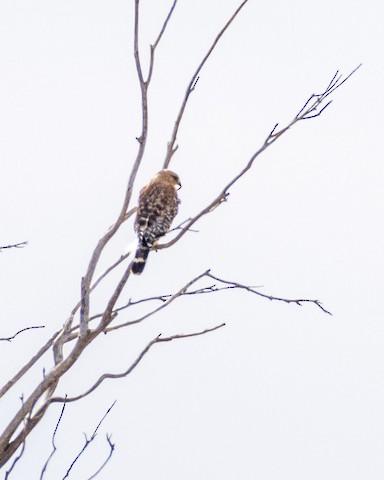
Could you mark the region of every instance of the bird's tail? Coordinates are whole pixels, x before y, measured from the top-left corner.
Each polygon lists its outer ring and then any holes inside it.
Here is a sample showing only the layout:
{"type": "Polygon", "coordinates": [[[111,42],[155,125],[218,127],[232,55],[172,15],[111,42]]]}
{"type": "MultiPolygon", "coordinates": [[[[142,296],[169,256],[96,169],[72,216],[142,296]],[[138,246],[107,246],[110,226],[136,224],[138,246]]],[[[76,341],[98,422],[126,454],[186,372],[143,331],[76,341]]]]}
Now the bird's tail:
{"type": "Polygon", "coordinates": [[[138,275],[142,273],[144,269],[146,262],[150,249],[147,245],[139,244],[139,245],[136,251],[135,257],[133,261],[132,268],[132,273],[138,275]]]}

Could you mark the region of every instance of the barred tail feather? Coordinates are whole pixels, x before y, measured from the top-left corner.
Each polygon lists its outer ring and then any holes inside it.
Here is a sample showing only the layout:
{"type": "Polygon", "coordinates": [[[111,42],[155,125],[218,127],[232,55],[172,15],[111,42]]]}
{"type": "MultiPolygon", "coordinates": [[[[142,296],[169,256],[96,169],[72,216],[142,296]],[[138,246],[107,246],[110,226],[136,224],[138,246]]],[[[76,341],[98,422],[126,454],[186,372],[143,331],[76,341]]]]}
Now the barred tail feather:
{"type": "Polygon", "coordinates": [[[147,245],[142,245],[142,244],[138,246],[132,266],[132,273],[138,275],[142,273],[144,269],[146,262],[150,249],[147,245]]]}

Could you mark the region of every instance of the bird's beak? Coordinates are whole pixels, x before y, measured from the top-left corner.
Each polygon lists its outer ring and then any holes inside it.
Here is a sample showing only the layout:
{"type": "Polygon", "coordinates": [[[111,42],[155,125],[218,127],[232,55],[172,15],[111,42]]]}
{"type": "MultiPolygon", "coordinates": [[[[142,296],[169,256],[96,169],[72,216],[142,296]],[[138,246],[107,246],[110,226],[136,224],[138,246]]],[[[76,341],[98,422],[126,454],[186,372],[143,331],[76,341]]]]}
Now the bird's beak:
{"type": "Polygon", "coordinates": [[[180,190],[182,186],[180,182],[178,184],[179,186],[178,190],[180,190]]]}

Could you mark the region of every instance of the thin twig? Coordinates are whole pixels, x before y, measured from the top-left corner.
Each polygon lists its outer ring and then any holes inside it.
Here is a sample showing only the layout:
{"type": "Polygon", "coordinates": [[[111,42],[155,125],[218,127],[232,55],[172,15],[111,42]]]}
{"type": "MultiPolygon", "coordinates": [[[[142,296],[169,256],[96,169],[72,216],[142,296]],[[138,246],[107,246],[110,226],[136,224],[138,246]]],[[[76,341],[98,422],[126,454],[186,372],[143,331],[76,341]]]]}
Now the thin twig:
{"type": "Polygon", "coordinates": [[[172,15],[177,3],[177,0],[174,0],[174,1],[168,14],[159,33],[159,34],[153,45],[150,46],[150,56],[149,69],[147,79],[145,83],[146,83],[147,86],[150,82],[152,77],[154,65],[155,53],[156,48],[158,45],[165,31],[169,21],[172,15]]]}
{"type": "Polygon", "coordinates": [[[95,478],[103,469],[109,461],[111,458],[114,452],[115,446],[116,445],[111,442],[111,436],[107,434],[106,437],[106,439],[110,449],[109,453],[107,457],[100,467],[98,469],[92,476],[87,479],[90,480],[91,480],[95,478]]]}
{"type": "Polygon", "coordinates": [[[245,290],[254,294],[272,301],[279,301],[284,303],[293,304],[300,306],[304,303],[311,303],[315,305],[319,308],[325,313],[332,316],[332,313],[324,308],[319,300],[307,299],[291,299],[265,294],[258,291],[253,288],[239,283],[226,280],[220,278],[214,275],[209,272],[206,276],[211,278],[224,284],[230,285],[234,288],[241,289],[245,290]]]}
{"type": "Polygon", "coordinates": [[[65,475],[62,479],[62,480],[67,479],[72,469],[80,457],[88,447],[91,442],[93,442],[101,425],[114,406],[116,402],[115,400],[113,403],[108,409],[104,415],[99,422],[97,426],[93,432],[90,438],[88,439],[86,435],[84,433],[85,438],[85,442],[82,448],[75,458],[72,462],[65,475]]]}
{"type": "Polygon", "coordinates": [[[9,470],[6,471],[5,475],[4,480],[8,480],[10,474],[17,463],[23,455],[25,451],[26,441],[25,439],[24,442],[23,441],[22,446],[19,454],[15,457],[9,470]]]}
{"type": "Polygon", "coordinates": [[[43,325],[37,325],[39,326],[34,326],[26,327],[18,331],[13,335],[9,337],[6,337],[0,338],[0,341],[8,341],[8,342],[12,341],[15,337],[24,332],[28,330],[45,328],[45,326],[43,325]]]}
{"type": "Polygon", "coordinates": [[[63,416],[66,405],[66,403],[64,403],[62,407],[61,412],[53,433],[51,443],[52,441],[52,450],[43,467],[41,472],[40,479],[41,480],[42,480],[47,468],[49,463],[56,452],[57,448],[55,442],[55,438],[61,421],[63,416]]]}
{"type": "Polygon", "coordinates": [[[4,246],[0,246],[0,251],[4,249],[18,248],[22,248],[28,244],[28,242],[26,241],[22,242],[21,242],[14,244],[12,244],[4,246]]]}
{"type": "Polygon", "coordinates": [[[187,87],[177,118],[175,122],[170,141],[168,142],[166,156],[164,161],[163,168],[168,168],[173,155],[177,149],[177,145],[175,145],[179,128],[190,96],[194,90],[198,81],[200,72],[221,38],[238,14],[248,1],[249,0],[244,0],[239,6],[215,38],[211,46],[193,74],[191,79],[187,87]]]}
{"type": "MultiPolygon", "coordinates": [[[[184,225],[188,223],[191,219],[192,218],[189,218],[185,220],[181,222],[181,223],[174,227],[170,230],[168,231],[170,232],[178,230],[181,230],[184,225]]],[[[198,233],[200,231],[196,230],[189,229],[190,232],[198,233]]]]}
{"type": "MultiPolygon", "coordinates": [[[[180,296],[197,295],[215,292],[231,289],[235,289],[237,287],[233,285],[228,286],[220,287],[214,284],[214,285],[205,286],[195,290],[187,291],[182,292],[180,296]]],[[[129,307],[143,303],[154,301],[159,301],[164,303],[175,294],[166,294],[162,295],[149,297],[143,299],[135,300],[130,299],[126,305],[118,309],[122,310],[129,307]]],[[[259,287],[255,287],[251,286],[248,288],[261,288],[259,287]]]]}

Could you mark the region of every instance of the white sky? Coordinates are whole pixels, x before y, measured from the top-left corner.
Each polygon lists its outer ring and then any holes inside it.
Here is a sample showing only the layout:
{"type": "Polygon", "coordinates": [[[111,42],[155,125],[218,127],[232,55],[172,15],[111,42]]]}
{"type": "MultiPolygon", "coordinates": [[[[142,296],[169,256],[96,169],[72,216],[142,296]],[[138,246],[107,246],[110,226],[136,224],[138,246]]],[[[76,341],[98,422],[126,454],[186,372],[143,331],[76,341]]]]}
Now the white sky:
{"type": "MultiPolygon", "coordinates": [[[[383,280],[383,200],[382,103],[384,43],[382,1],[262,1],[250,0],[209,61],[190,100],[178,140],[179,148],[170,166],[182,177],[180,221],[198,212],[249,159],[276,122],[288,122],[311,93],[322,91],[337,69],[347,74],[362,61],[364,67],[334,95],[334,102],[321,117],[298,125],[258,159],[249,175],[232,188],[229,202],[198,223],[199,234],[190,233],[172,248],[151,254],[144,274],[129,284],[123,299],[170,293],[207,268],[222,278],[262,287],[264,293],[296,298],[319,298],[334,316],[327,316],[313,305],[295,306],[270,302],[236,291],[182,299],[146,324],[99,338],[59,387],[58,394],[75,395],[85,390],[104,372],[123,372],[148,341],[161,331],[167,335],[196,331],[226,321],[226,328],[212,334],[155,347],[132,375],[122,380],[106,382],[94,395],[68,407],[56,440],[58,449],[45,478],[60,479],[84,442],[114,399],[118,400],[95,441],[68,478],[83,480],[96,470],[108,452],[104,433],[111,433],[117,449],[99,479],[305,480],[384,479],[384,327],[382,310],[383,280]]],[[[1,246],[28,239],[28,247],[1,253],[1,336],[7,336],[26,326],[44,324],[46,329],[23,334],[11,343],[0,342],[1,385],[28,359],[65,320],[79,296],[80,281],[97,240],[117,217],[136,150],[139,131],[139,98],[132,53],[133,0],[0,1],[0,196],[2,229],[1,246]]],[[[186,84],[216,34],[241,0],[180,0],[158,52],[150,97],[150,138],[135,193],[160,167],[186,84]]],[[[37,478],[50,449],[51,435],[61,408],[53,408],[29,439],[25,456],[12,475],[13,479],[37,478]]],[[[144,59],[159,30],[172,1],[143,0],[141,36],[144,59]]],[[[33,385],[53,363],[47,356],[26,380],[11,390],[1,405],[2,428],[33,385]]],[[[112,243],[102,265],[117,259],[134,237],[130,222],[112,243]]],[[[97,313],[113,283],[109,283],[93,303],[97,313]]],[[[120,314],[120,322],[132,319],[132,313],[120,314]]]]}

